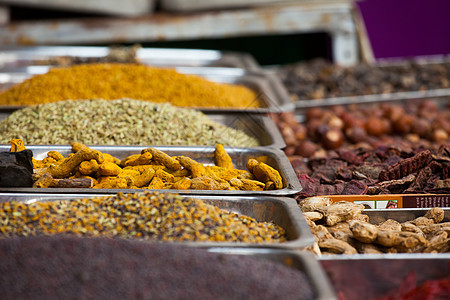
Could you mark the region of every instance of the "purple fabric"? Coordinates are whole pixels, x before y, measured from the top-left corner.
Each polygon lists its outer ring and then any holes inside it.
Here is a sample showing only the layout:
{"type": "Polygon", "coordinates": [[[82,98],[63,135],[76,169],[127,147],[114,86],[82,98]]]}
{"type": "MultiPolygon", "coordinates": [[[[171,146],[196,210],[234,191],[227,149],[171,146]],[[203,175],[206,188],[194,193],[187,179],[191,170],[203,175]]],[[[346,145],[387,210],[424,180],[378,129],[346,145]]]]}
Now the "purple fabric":
{"type": "Polygon", "coordinates": [[[366,0],[357,2],[365,23],[369,38],[371,42],[375,58],[409,57],[433,55],[450,54],[450,0],[366,0]]]}

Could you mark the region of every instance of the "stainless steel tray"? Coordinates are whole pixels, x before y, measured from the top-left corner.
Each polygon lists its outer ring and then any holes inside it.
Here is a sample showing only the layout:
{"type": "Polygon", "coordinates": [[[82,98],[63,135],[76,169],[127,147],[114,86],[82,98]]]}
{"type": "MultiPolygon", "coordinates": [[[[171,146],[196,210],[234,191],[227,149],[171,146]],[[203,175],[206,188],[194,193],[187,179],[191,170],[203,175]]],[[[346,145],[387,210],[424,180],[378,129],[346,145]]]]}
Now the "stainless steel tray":
{"type": "MultiPolygon", "coordinates": [[[[282,150],[266,147],[244,148],[236,148],[224,147],[232,159],[235,168],[246,170],[246,163],[250,158],[254,158],[263,161],[274,168],[279,171],[283,181],[283,188],[278,190],[256,191],[212,190],[157,190],[161,192],[174,192],[182,194],[225,195],[277,195],[281,196],[294,195],[299,192],[302,188],[288,159],[282,150]]],[[[206,165],[214,165],[214,146],[194,146],[190,147],[178,146],[156,146],[154,147],[166,153],[171,156],[182,155],[187,156],[197,161],[206,165]]],[[[145,190],[127,189],[93,189],[85,188],[81,189],[69,188],[0,188],[0,192],[23,192],[46,193],[82,193],[111,194],[119,191],[132,193],[145,190]]],[[[92,146],[92,148],[114,156],[121,159],[133,154],[139,154],[146,146],[92,146]]],[[[43,145],[26,145],[27,149],[32,150],[34,159],[41,159],[45,158],[48,151],[58,151],[65,157],[72,153],[70,145],[57,145],[53,146],[43,145]]],[[[10,145],[0,145],[0,152],[6,152],[10,150],[10,145]]]]}
{"type": "Polygon", "coordinates": [[[126,16],[136,16],[146,14],[153,12],[156,1],[154,0],[129,0],[125,1],[117,0],[97,0],[95,1],[87,0],[69,1],[61,0],[1,0],[0,4],[11,4],[19,6],[25,6],[63,10],[91,13],[99,13],[111,15],[126,16]]]}
{"type": "MultiPolygon", "coordinates": [[[[200,76],[213,82],[243,85],[253,90],[258,97],[254,100],[259,102],[262,107],[254,108],[220,108],[198,107],[188,107],[198,109],[205,112],[228,113],[226,112],[243,113],[266,113],[273,112],[290,111],[294,110],[294,105],[287,91],[277,76],[271,73],[263,71],[252,71],[236,68],[183,67],[175,67],[174,69],[180,73],[200,76]]],[[[34,67],[29,67],[12,70],[0,74],[0,91],[6,89],[14,84],[19,83],[37,74],[41,74],[45,73],[49,70],[49,66],[36,66],[34,67]]],[[[0,110],[8,110],[20,108],[24,106],[10,106],[0,105],[0,110]]]]}
{"type": "Polygon", "coordinates": [[[411,282],[406,282],[408,276],[414,276],[416,285],[421,285],[427,280],[432,280],[448,278],[450,271],[450,254],[392,254],[388,255],[361,255],[321,257],[319,261],[329,278],[336,292],[344,299],[379,299],[385,296],[392,291],[398,291],[401,286],[411,286],[411,282]]]}
{"type": "MultiPolygon", "coordinates": [[[[136,57],[141,63],[155,66],[174,67],[178,66],[201,67],[220,67],[239,68],[251,70],[260,70],[260,66],[250,54],[241,52],[193,49],[150,48],[141,48],[137,50],[136,57]]],[[[106,57],[109,53],[110,47],[84,46],[38,46],[36,47],[14,47],[0,48],[0,69],[12,69],[43,66],[48,68],[48,65],[38,62],[61,57],[76,57],[85,59],[106,57]]]]}
{"type": "MultiPolygon", "coordinates": [[[[300,3],[315,3],[311,0],[245,0],[230,0],[226,1],[222,0],[193,0],[189,1],[181,0],[160,0],[161,5],[162,9],[169,11],[193,11],[198,10],[217,9],[232,8],[247,7],[261,5],[279,4],[300,3]]],[[[323,0],[320,2],[336,2],[340,0],[323,0]]]]}
{"type": "MultiPolygon", "coordinates": [[[[283,138],[272,118],[259,114],[208,114],[208,117],[213,120],[228,127],[240,130],[259,141],[260,146],[266,146],[281,149],[286,146],[283,138]]],[[[0,121],[8,117],[15,109],[0,108],[0,121]]]]}
{"type": "Polygon", "coordinates": [[[207,250],[211,252],[235,255],[245,255],[256,259],[269,260],[300,271],[304,272],[312,285],[314,292],[314,299],[319,300],[327,300],[338,299],[331,284],[321,265],[320,264],[311,253],[302,251],[283,250],[275,249],[267,249],[255,248],[251,249],[241,248],[211,248],[207,250]]]}
{"type": "MultiPolygon", "coordinates": [[[[273,119],[267,116],[259,114],[209,114],[207,116],[216,121],[229,127],[243,131],[248,135],[257,139],[261,146],[267,146],[281,149],[286,146],[284,140],[273,119]]],[[[1,109],[0,111],[0,121],[1,119],[1,109]]]]}
{"type": "MultiPolygon", "coordinates": [[[[230,196],[185,196],[201,200],[222,209],[254,218],[258,221],[263,222],[272,222],[285,229],[288,241],[280,243],[244,243],[222,242],[177,242],[185,245],[204,248],[215,247],[242,247],[255,248],[259,247],[270,248],[293,249],[302,249],[312,245],[315,240],[303,215],[294,198],[259,196],[248,197],[230,196]]],[[[17,201],[26,203],[61,200],[66,200],[95,197],[100,195],[79,193],[80,194],[47,194],[13,193],[0,193],[0,202],[17,201]]],[[[137,192],[134,189],[133,193],[137,192]]]]}
{"type": "MultiPolygon", "coordinates": [[[[370,223],[375,224],[379,224],[387,220],[387,219],[391,219],[395,220],[399,222],[404,222],[409,221],[421,216],[424,216],[429,209],[423,208],[398,208],[394,209],[366,209],[362,212],[369,216],[370,223]]],[[[444,211],[444,220],[441,222],[450,222],[450,207],[441,207],[444,211]]]]}

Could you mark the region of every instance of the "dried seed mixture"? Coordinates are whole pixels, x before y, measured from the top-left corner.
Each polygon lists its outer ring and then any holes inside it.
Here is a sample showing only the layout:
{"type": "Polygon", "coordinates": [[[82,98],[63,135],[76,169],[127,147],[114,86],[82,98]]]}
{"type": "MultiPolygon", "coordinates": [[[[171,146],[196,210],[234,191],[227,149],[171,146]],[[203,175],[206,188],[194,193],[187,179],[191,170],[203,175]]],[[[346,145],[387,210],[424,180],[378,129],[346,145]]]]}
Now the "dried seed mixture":
{"type": "Polygon", "coordinates": [[[99,236],[129,238],[135,238],[147,240],[172,241],[197,241],[261,243],[265,242],[276,243],[286,241],[284,229],[272,223],[264,222],[258,222],[253,218],[225,211],[196,199],[182,197],[176,194],[147,193],[126,194],[120,193],[116,195],[81,199],[38,202],[27,204],[15,201],[0,203],[0,237],[51,235],[64,233],[90,237],[99,236]]]}
{"type": "Polygon", "coordinates": [[[0,94],[0,105],[25,105],[38,104],[73,99],[105,99],[109,100],[124,98],[140,99],[159,103],[168,102],[176,106],[195,107],[237,107],[242,108],[259,107],[261,103],[257,102],[257,95],[250,89],[244,86],[211,82],[198,76],[181,74],[174,70],[152,67],[146,65],[105,63],[106,64],[89,64],[79,65],[63,68],[53,68],[47,73],[34,76],[14,86],[0,94]]]}
{"type": "Polygon", "coordinates": [[[7,143],[12,138],[19,138],[28,144],[70,144],[75,140],[85,144],[110,145],[208,145],[223,144],[229,146],[250,147],[259,146],[258,140],[249,136],[242,131],[231,128],[212,120],[206,115],[199,111],[185,108],[179,108],[167,103],[161,104],[129,99],[118,99],[109,101],[97,100],[68,100],[28,107],[14,112],[6,119],[0,122],[0,143],[7,143]]]}
{"type": "Polygon", "coordinates": [[[119,239],[95,238],[82,238],[63,236],[40,237],[0,238],[0,292],[3,299],[154,299],[204,299],[208,300],[231,299],[304,299],[314,299],[314,291],[308,278],[304,272],[266,259],[257,259],[247,255],[232,255],[209,252],[203,249],[165,243],[153,243],[119,239]]]}

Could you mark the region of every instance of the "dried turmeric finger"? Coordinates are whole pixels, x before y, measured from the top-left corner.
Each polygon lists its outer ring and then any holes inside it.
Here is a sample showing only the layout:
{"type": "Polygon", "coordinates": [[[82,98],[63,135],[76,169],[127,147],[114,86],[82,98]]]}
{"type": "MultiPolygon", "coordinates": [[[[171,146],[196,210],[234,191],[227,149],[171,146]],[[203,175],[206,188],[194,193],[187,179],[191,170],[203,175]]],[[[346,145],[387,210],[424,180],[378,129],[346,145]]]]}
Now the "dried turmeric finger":
{"type": "Polygon", "coordinates": [[[173,170],[180,170],[183,168],[182,167],[178,161],[167,154],[157,149],[153,148],[148,148],[141,151],[141,154],[147,152],[151,153],[153,161],[154,161],[163,165],[167,167],[168,169],[173,170]]]}
{"type": "Polygon", "coordinates": [[[261,191],[264,189],[265,185],[265,184],[259,181],[247,179],[239,179],[242,181],[243,185],[241,189],[243,190],[252,191],[261,191]]]}
{"type": "Polygon", "coordinates": [[[40,176],[33,184],[33,188],[49,188],[53,181],[53,178],[51,174],[47,172],[40,176]]]}
{"type": "Polygon", "coordinates": [[[56,151],[49,151],[47,154],[47,156],[52,158],[56,161],[59,161],[64,159],[63,155],[60,153],[56,151]]]}
{"type": "Polygon", "coordinates": [[[206,172],[205,168],[203,164],[199,163],[192,159],[188,157],[183,156],[179,156],[176,158],[182,166],[190,171],[193,178],[197,177],[201,177],[205,176],[206,172]]]}
{"type": "Polygon", "coordinates": [[[190,188],[191,184],[191,180],[188,178],[184,178],[182,179],[177,181],[172,185],[172,189],[186,190],[190,188]]]}
{"type": "Polygon", "coordinates": [[[228,169],[223,167],[215,166],[205,166],[205,176],[210,177],[216,180],[222,181],[226,181],[227,182],[233,178],[238,178],[239,174],[238,170],[234,169],[228,169]]]}
{"type": "Polygon", "coordinates": [[[81,174],[85,175],[89,175],[95,173],[99,171],[99,165],[96,160],[93,159],[89,161],[84,161],[79,165],[78,169],[81,174]]]}
{"type": "Polygon", "coordinates": [[[274,169],[268,165],[262,162],[258,162],[258,161],[254,159],[250,159],[247,163],[247,169],[254,175],[256,179],[265,183],[271,181],[274,183],[276,189],[281,189],[283,186],[282,179],[278,171],[274,169]]]}
{"type": "Polygon", "coordinates": [[[115,177],[107,176],[101,179],[93,188],[108,189],[123,189],[127,188],[128,185],[126,179],[118,177],[115,177]]]}
{"type": "Polygon", "coordinates": [[[225,150],[222,144],[217,144],[215,148],[214,156],[215,164],[220,167],[222,167],[228,169],[234,169],[234,167],[232,163],[232,159],[231,158],[225,150]]]}
{"type": "Polygon", "coordinates": [[[147,188],[150,189],[163,189],[165,188],[165,184],[162,180],[161,178],[154,176],[147,188]]]}
{"type": "Polygon", "coordinates": [[[161,169],[157,169],[155,173],[155,176],[159,177],[163,182],[168,183],[173,183],[174,181],[174,176],[171,174],[161,169]]]}
{"type": "Polygon", "coordinates": [[[62,178],[70,176],[71,173],[74,172],[76,167],[82,162],[88,160],[95,159],[98,163],[102,163],[104,159],[100,152],[88,148],[84,148],[79,151],[69,158],[70,159],[65,160],[60,164],[56,166],[50,166],[48,170],[51,175],[55,178],[62,178]]]}
{"type": "Polygon", "coordinates": [[[88,148],[87,146],[81,143],[77,142],[73,142],[71,145],[72,149],[72,151],[76,153],[77,152],[84,148],[88,148]]]}
{"type": "Polygon", "coordinates": [[[145,165],[150,164],[150,162],[152,158],[152,154],[149,152],[145,152],[145,153],[134,155],[132,155],[124,159],[120,162],[120,165],[124,167],[129,166],[145,165]]]}
{"type": "Polygon", "coordinates": [[[75,142],[71,144],[72,150],[75,153],[82,149],[92,149],[93,151],[97,151],[102,154],[104,161],[111,162],[116,164],[120,164],[120,160],[107,153],[101,153],[100,151],[90,148],[84,144],[76,142],[75,142]]]}
{"type": "Polygon", "coordinates": [[[26,150],[23,140],[19,139],[11,139],[9,142],[11,146],[9,152],[17,152],[21,151],[26,150]]]}
{"type": "Polygon", "coordinates": [[[101,175],[106,176],[116,176],[122,172],[122,167],[121,169],[118,165],[111,162],[105,162],[99,165],[98,173],[101,175]]]}
{"type": "Polygon", "coordinates": [[[136,187],[140,187],[139,188],[149,184],[155,174],[155,171],[150,167],[146,168],[144,168],[143,171],[137,178],[135,177],[134,184],[136,187]]]}

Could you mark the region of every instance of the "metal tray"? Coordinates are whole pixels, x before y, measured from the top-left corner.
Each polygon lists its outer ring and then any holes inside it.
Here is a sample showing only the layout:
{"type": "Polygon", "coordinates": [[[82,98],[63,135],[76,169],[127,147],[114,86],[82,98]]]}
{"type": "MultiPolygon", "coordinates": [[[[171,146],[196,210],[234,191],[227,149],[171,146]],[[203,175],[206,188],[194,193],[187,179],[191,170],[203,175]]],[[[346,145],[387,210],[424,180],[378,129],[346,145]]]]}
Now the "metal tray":
{"type": "MultiPolygon", "coordinates": [[[[240,52],[211,50],[193,49],[150,48],[141,48],[137,50],[136,59],[142,63],[155,66],[174,67],[178,66],[201,67],[219,67],[240,68],[250,70],[260,70],[260,67],[254,57],[247,53],[240,52]]],[[[60,57],[74,57],[88,59],[102,58],[108,55],[110,51],[110,47],[84,46],[38,46],[34,47],[12,47],[0,48],[0,68],[5,70],[37,66],[51,67],[47,64],[41,62],[60,57]]]]}
{"type": "MultiPolygon", "coordinates": [[[[370,223],[375,224],[379,224],[389,219],[397,220],[399,223],[409,221],[421,216],[424,216],[429,209],[419,208],[396,208],[394,209],[366,209],[362,212],[369,216],[370,223]]],[[[441,222],[450,222],[450,208],[446,208],[442,207],[444,211],[444,220],[441,222]]]]}
{"type": "Polygon", "coordinates": [[[312,254],[308,252],[287,250],[254,248],[250,249],[240,248],[211,248],[206,251],[232,255],[245,255],[256,259],[267,260],[287,266],[295,269],[304,272],[309,280],[314,292],[314,299],[319,300],[327,300],[338,299],[330,282],[322,267],[312,254]]]}
{"type": "Polygon", "coordinates": [[[398,291],[400,287],[410,286],[411,283],[406,281],[407,276],[415,276],[415,281],[417,285],[421,285],[427,280],[432,280],[448,278],[450,271],[450,254],[392,254],[388,255],[358,255],[344,256],[336,258],[332,257],[323,257],[318,260],[323,267],[335,290],[344,299],[380,299],[392,291],[398,291]]]}
{"type": "Polygon", "coordinates": [[[1,0],[0,4],[11,4],[19,6],[26,6],[42,8],[47,8],[80,12],[91,13],[98,13],[110,15],[127,16],[136,16],[146,14],[153,12],[156,1],[154,0],[129,0],[125,1],[117,0],[99,0],[95,1],[87,0],[70,1],[62,0],[1,0]]]}
{"type": "MultiPolygon", "coordinates": [[[[261,107],[255,108],[221,108],[199,107],[189,107],[205,112],[228,113],[226,112],[241,113],[263,113],[289,111],[294,110],[294,104],[284,86],[276,75],[263,71],[252,71],[236,68],[188,67],[174,67],[177,72],[190,75],[197,75],[213,82],[243,85],[253,90],[257,95],[256,101],[260,103],[261,107]]],[[[45,73],[49,70],[49,66],[31,66],[12,70],[0,74],[0,91],[25,80],[37,74],[41,74],[45,73]]],[[[12,110],[24,107],[25,106],[10,106],[0,105],[0,110],[12,110]]]]}
{"type": "MultiPolygon", "coordinates": [[[[315,3],[311,0],[245,0],[230,0],[226,1],[222,0],[195,0],[191,1],[179,0],[160,0],[162,10],[173,11],[189,11],[202,10],[213,9],[236,8],[247,7],[261,5],[282,4],[297,3],[315,3]]],[[[343,0],[323,0],[320,2],[334,2],[341,1],[343,0]]]]}
{"type": "MultiPolygon", "coordinates": [[[[259,114],[208,114],[209,117],[217,122],[232,128],[241,130],[248,135],[257,139],[261,146],[266,146],[281,149],[286,146],[284,140],[273,119],[267,116],[259,114]]],[[[0,111],[0,121],[1,119],[1,109],[0,111]]]]}
{"type": "MultiPolygon", "coordinates": [[[[256,191],[212,190],[156,190],[162,192],[175,192],[180,194],[227,195],[276,195],[281,196],[294,195],[299,192],[302,188],[288,159],[282,150],[266,147],[244,148],[238,148],[224,147],[232,159],[235,168],[246,170],[246,164],[249,159],[254,158],[258,160],[263,161],[274,168],[279,171],[283,181],[283,188],[278,190],[256,191]]],[[[197,161],[206,165],[214,165],[214,146],[193,146],[189,147],[181,146],[155,146],[155,147],[171,156],[182,155],[187,156],[197,161]]],[[[80,193],[113,194],[120,191],[132,193],[138,191],[143,191],[146,189],[101,189],[79,188],[23,188],[6,187],[0,188],[0,192],[66,193],[80,193]]],[[[139,154],[146,146],[92,146],[92,148],[114,156],[121,159],[133,154],[139,154]]],[[[27,149],[32,150],[34,159],[41,159],[45,158],[48,151],[58,151],[65,157],[72,153],[71,146],[67,145],[26,145],[27,149]]],[[[3,145],[0,145],[0,152],[6,152],[10,150],[10,145],[3,145]]]]}
{"type": "MultiPolygon", "coordinates": [[[[260,247],[269,248],[292,249],[302,249],[312,245],[315,240],[303,215],[295,199],[283,197],[270,197],[266,196],[250,197],[243,197],[233,196],[229,197],[217,196],[184,196],[201,200],[206,203],[228,211],[251,217],[261,222],[272,222],[285,229],[288,241],[280,243],[246,243],[224,242],[175,242],[185,245],[204,248],[215,247],[241,247],[256,248],[260,247]]],[[[17,201],[27,203],[61,200],[66,200],[96,197],[100,195],[92,194],[47,194],[13,193],[0,193],[0,202],[17,201]]],[[[134,189],[133,193],[137,192],[134,189]]]]}
{"type": "MultiPolygon", "coordinates": [[[[208,117],[213,120],[228,127],[240,130],[259,141],[260,146],[274,147],[275,148],[281,149],[286,146],[283,138],[272,118],[264,115],[258,114],[208,114],[208,117]]],[[[0,121],[8,117],[14,110],[10,109],[0,109],[0,121]]]]}

